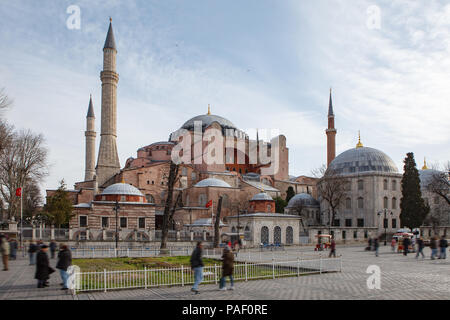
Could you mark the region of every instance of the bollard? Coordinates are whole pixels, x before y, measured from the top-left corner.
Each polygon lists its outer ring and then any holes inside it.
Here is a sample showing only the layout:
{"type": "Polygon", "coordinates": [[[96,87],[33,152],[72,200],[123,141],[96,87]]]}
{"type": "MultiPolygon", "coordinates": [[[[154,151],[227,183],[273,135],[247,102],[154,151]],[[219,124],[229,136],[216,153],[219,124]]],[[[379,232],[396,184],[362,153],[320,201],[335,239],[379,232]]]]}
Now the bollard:
{"type": "Polygon", "coordinates": [[[273,279],[275,279],[275,268],[274,259],[272,259],[272,263],[273,275],[273,279]]]}
{"type": "Polygon", "coordinates": [[[181,279],[182,285],[184,288],[184,272],[183,265],[181,265],[181,279]]]}
{"type": "Polygon", "coordinates": [[[245,263],[245,280],[247,283],[248,279],[248,271],[247,260],[245,263]]]}
{"type": "Polygon", "coordinates": [[[217,284],[218,283],[217,278],[217,264],[214,265],[214,270],[215,284],[217,284]]]}
{"type": "Polygon", "coordinates": [[[144,284],[146,290],[147,288],[147,268],[145,265],[144,270],[144,284]]]}
{"type": "Polygon", "coordinates": [[[107,290],[107,272],[105,268],[104,270],[104,291],[106,294],[107,290]]]}

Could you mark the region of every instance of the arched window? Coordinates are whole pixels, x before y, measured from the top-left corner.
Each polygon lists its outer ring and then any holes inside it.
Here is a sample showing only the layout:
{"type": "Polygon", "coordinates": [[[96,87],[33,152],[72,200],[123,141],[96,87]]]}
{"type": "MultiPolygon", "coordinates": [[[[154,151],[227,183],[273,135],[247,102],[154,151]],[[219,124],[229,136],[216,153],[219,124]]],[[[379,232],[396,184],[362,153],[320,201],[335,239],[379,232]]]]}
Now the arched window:
{"type": "Polygon", "coordinates": [[[197,173],[193,172],[191,174],[191,180],[194,181],[196,180],[196,174],[197,173]]]}
{"type": "Polygon", "coordinates": [[[268,227],[264,226],[261,229],[261,243],[265,244],[269,244],[269,231],[268,227]]]}
{"type": "Polygon", "coordinates": [[[351,202],[351,198],[346,198],[346,202],[345,200],[346,205],[346,209],[351,209],[352,207],[351,202]]]}
{"type": "Polygon", "coordinates": [[[383,202],[384,208],[386,208],[387,210],[388,206],[388,198],[386,197],[384,197],[384,201],[383,202]]]}
{"type": "Polygon", "coordinates": [[[161,199],[161,204],[165,204],[166,198],[165,200],[166,194],[165,190],[164,192],[163,190],[160,195],[161,199]]]}
{"type": "Polygon", "coordinates": [[[250,232],[250,227],[248,226],[246,226],[244,232],[244,240],[249,241],[253,240],[252,239],[251,230],[250,232]]]}
{"type": "Polygon", "coordinates": [[[392,190],[395,191],[396,191],[397,187],[397,183],[396,180],[392,180],[392,190]]]}
{"type": "Polygon", "coordinates": [[[293,228],[290,226],[289,225],[286,229],[286,244],[293,244],[293,228]]]}
{"type": "Polygon", "coordinates": [[[383,182],[383,186],[384,190],[388,190],[388,181],[386,178],[383,182]]]}
{"type": "Polygon", "coordinates": [[[145,196],[148,203],[155,203],[154,197],[150,194],[146,194],[145,196]]]}
{"type": "Polygon", "coordinates": [[[233,226],[231,231],[232,233],[236,233],[236,228],[237,227],[233,226]]]}
{"type": "Polygon", "coordinates": [[[281,228],[278,226],[277,225],[274,229],[274,244],[281,244],[281,228]]]}
{"type": "Polygon", "coordinates": [[[361,197],[359,197],[358,200],[358,207],[359,209],[363,209],[364,207],[364,199],[361,197]]]}
{"type": "Polygon", "coordinates": [[[267,211],[269,214],[272,210],[272,207],[269,203],[267,206],[267,211]]]}
{"type": "Polygon", "coordinates": [[[358,180],[358,190],[364,190],[364,181],[362,180],[358,180]]]}
{"type": "Polygon", "coordinates": [[[397,209],[397,200],[394,196],[394,198],[392,198],[392,209],[397,209]]]}
{"type": "Polygon", "coordinates": [[[200,207],[204,207],[205,206],[207,201],[206,200],[206,194],[200,194],[198,198],[198,204],[200,207]]]}
{"type": "Polygon", "coordinates": [[[182,174],[180,175],[184,176],[187,176],[187,172],[188,172],[186,167],[183,167],[182,170],[182,174]]]}

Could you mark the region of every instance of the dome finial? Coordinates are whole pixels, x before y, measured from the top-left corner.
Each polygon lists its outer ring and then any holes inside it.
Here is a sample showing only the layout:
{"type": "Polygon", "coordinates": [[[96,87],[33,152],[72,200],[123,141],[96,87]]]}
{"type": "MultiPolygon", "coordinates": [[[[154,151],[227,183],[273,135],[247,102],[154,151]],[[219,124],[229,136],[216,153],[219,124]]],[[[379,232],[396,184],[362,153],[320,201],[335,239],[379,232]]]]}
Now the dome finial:
{"type": "Polygon", "coordinates": [[[363,146],[363,144],[361,142],[360,131],[358,131],[358,145],[357,143],[356,148],[362,148],[363,146]]]}
{"type": "Polygon", "coordinates": [[[122,177],[121,182],[123,184],[125,184],[125,180],[123,175],[122,177]]]}
{"type": "Polygon", "coordinates": [[[208,104],[208,111],[207,115],[211,115],[210,104],[208,104]]]}
{"type": "Polygon", "coordinates": [[[428,170],[429,168],[427,166],[426,159],[424,156],[424,167],[423,165],[422,170],[428,170]]]}

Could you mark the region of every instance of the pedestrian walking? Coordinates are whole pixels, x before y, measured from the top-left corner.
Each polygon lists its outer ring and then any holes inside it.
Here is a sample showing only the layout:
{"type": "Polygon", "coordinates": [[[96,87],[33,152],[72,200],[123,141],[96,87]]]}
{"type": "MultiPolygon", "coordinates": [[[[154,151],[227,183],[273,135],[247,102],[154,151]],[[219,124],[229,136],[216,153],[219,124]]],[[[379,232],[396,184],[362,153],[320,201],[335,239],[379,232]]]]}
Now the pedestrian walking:
{"type": "Polygon", "coordinates": [[[446,236],[442,236],[440,242],[439,240],[439,244],[440,252],[439,259],[446,259],[446,250],[448,246],[448,242],[445,237],[446,236]]]}
{"type": "Polygon", "coordinates": [[[16,260],[18,245],[17,241],[16,240],[12,238],[9,242],[10,248],[10,260],[16,260]]]}
{"type": "Polygon", "coordinates": [[[333,257],[336,257],[336,244],[334,238],[331,241],[330,247],[331,251],[330,249],[329,257],[331,257],[333,254],[333,257]]]}
{"type": "Polygon", "coordinates": [[[371,251],[373,246],[373,240],[374,239],[370,238],[368,240],[368,246],[366,250],[371,251]]]}
{"type": "Polygon", "coordinates": [[[50,274],[54,272],[55,271],[51,266],[50,268],[48,254],[47,256],[48,246],[46,245],[42,245],[40,250],[37,254],[36,265],[35,279],[39,280],[38,281],[38,288],[42,288],[47,287],[49,286],[48,281],[50,277],[50,274]]]}
{"type": "Polygon", "coordinates": [[[396,238],[392,238],[391,243],[391,248],[392,252],[395,252],[395,247],[396,249],[397,243],[396,238]]]}
{"type": "Polygon", "coordinates": [[[56,242],[53,239],[50,243],[49,248],[50,246],[51,259],[54,259],[55,257],[56,250],[57,246],[56,242]]]}
{"type": "Polygon", "coordinates": [[[9,270],[8,265],[9,256],[10,252],[10,248],[9,244],[5,235],[1,234],[0,237],[0,249],[2,257],[3,264],[4,268],[3,271],[7,271],[9,270]]]}
{"type": "Polygon", "coordinates": [[[198,241],[196,247],[193,252],[190,259],[191,267],[194,272],[194,284],[191,290],[197,294],[199,293],[198,287],[201,282],[202,282],[203,278],[203,268],[204,266],[202,258],[202,242],[198,241]]]}
{"type": "Polygon", "coordinates": [[[411,239],[410,241],[409,237],[405,237],[403,240],[403,253],[406,257],[409,252],[409,246],[411,243],[411,239]]]}
{"type": "Polygon", "coordinates": [[[425,245],[422,237],[420,237],[417,241],[417,250],[416,259],[418,259],[419,255],[422,255],[422,259],[425,259],[425,254],[424,256],[423,250],[425,245]]]}
{"type": "Polygon", "coordinates": [[[380,239],[376,238],[373,240],[373,244],[375,252],[375,256],[378,257],[379,255],[379,240],[380,239]]]}
{"type": "Polygon", "coordinates": [[[433,237],[430,242],[430,248],[432,252],[431,255],[431,260],[434,260],[437,255],[438,249],[437,237],[433,237]]]}
{"type": "Polygon", "coordinates": [[[36,262],[36,256],[38,249],[38,247],[32,240],[29,245],[28,253],[29,255],[30,265],[34,265],[36,262]]]}
{"type": "Polygon", "coordinates": [[[64,244],[60,246],[60,250],[58,254],[58,259],[57,263],[56,268],[59,269],[63,287],[61,290],[68,290],[68,280],[69,276],[67,272],[67,270],[72,264],[72,258],[71,253],[66,244],[65,246],[64,244]]]}
{"type": "Polygon", "coordinates": [[[223,251],[222,260],[223,261],[222,266],[222,276],[220,280],[220,285],[218,289],[222,291],[227,290],[226,285],[226,277],[229,277],[230,281],[230,286],[229,290],[234,290],[234,281],[233,277],[234,265],[234,256],[229,247],[227,246],[226,246],[223,251]]]}

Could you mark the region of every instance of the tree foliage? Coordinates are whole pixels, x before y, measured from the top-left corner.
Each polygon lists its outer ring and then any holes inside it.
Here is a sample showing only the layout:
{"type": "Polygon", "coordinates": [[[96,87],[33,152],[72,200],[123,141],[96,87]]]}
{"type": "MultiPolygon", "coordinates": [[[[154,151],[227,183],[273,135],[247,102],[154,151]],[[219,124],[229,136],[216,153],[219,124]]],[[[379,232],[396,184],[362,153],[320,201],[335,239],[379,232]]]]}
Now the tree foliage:
{"type": "Polygon", "coordinates": [[[402,226],[412,229],[420,227],[423,223],[430,209],[428,205],[426,205],[421,193],[419,173],[416,167],[416,164],[413,153],[408,153],[404,161],[404,172],[401,183],[402,189],[402,196],[400,205],[401,211],[400,217],[402,226]]]}
{"type": "Polygon", "coordinates": [[[73,210],[73,204],[66,187],[64,180],[61,180],[59,188],[55,192],[55,193],[47,198],[47,202],[44,208],[44,212],[48,219],[51,224],[59,226],[68,224],[71,218],[74,216],[72,212],[73,210]]]}
{"type": "Polygon", "coordinates": [[[276,213],[284,213],[284,210],[287,205],[287,201],[284,199],[280,197],[276,197],[274,198],[275,204],[275,209],[276,213]]]}
{"type": "Polygon", "coordinates": [[[295,192],[293,187],[291,186],[289,186],[286,193],[286,203],[287,203],[295,196],[295,192]]]}

